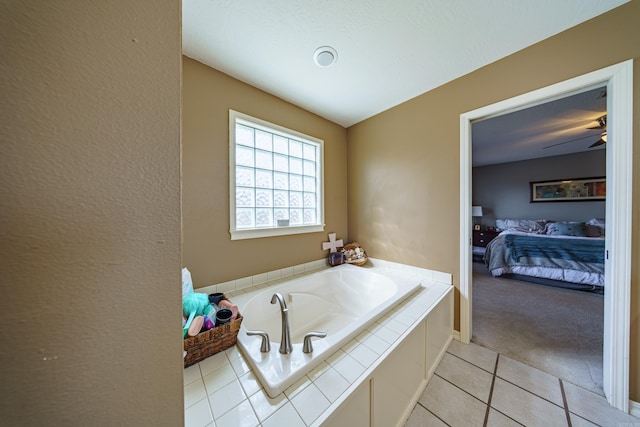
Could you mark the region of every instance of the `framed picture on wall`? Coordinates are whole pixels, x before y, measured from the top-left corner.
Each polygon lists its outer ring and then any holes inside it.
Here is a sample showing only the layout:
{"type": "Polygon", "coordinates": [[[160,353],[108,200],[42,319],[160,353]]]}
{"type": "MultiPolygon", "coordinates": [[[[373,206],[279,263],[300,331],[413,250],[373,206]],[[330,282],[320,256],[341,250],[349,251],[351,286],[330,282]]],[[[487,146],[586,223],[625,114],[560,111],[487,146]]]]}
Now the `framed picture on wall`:
{"type": "Polygon", "coordinates": [[[530,182],[531,199],[530,203],[539,202],[583,201],[590,201],[605,200],[606,196],[606,177],[566,179],[559,180],[530,182]]]}

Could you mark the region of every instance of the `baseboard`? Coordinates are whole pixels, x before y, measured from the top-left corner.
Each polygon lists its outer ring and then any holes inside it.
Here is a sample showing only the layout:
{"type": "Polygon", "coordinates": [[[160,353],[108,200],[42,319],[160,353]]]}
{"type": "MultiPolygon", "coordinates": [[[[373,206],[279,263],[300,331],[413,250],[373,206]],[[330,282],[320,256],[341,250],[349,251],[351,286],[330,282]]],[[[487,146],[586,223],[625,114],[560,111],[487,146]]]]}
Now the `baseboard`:
{"type": "Polygon", "coordinates": [[[453,339],[459,341],[461,341],[461,336],[459,331],[453,330],[453,339]]]}
{"type": "Polygon", "coordinates": [[[640,418],[640,403],[632,400],[630,400],[629,405],[629,414],[635,417],[640,418]]]}

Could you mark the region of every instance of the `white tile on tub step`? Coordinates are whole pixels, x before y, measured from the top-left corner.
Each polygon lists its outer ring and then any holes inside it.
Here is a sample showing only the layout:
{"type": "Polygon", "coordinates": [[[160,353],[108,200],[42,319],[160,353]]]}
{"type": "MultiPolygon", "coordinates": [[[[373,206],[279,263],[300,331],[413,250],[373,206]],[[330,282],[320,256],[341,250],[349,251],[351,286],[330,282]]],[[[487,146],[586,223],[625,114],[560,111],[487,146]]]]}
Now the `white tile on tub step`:
{"type": "Polygon", "coordinates": [[[388,343],[391,344],[397,340],[400,336],[400,334],[394,331],[386,326],[382,325],[378,330],[376,330],[374,334],[388,343]]]}
{"type": "Polygon", "coordinates": [[[323,361],[319,365],[309,372],[307,373],[307,377],[313,381],[314,381],[320,376],[325,373],[329,368],[330,370],[330,365],[327,363],[323,361]]]}
{"type": "Polygon", "coordinates": [[[291,403],[287,402],[286,404],[279,409],[271,416],[262,423],[262,427],[306,427],[306,425],[297,412],[296,412],[291,403]]]}
{"type": "Polygon", "coordinates": [[[330,401],[325,397],[315,384],[311,384],[303,390],[292,399],[291,402],[298,413],[307,425],[311,424],[316,418],[330,406],[330,401]]]}
{"type": "Polygon", "coordinates": [[[344,351],[345,350],[339,349],[330,356],[325,360],[329,365],[333,366],[344,357],[348,354],[344,351]]]}
{"type": "Polygon", "coordinates": [[[244,391],[247,396],[251,396],[262,388],[262,386],[257,378],[253,372],[249,372],[237,378],[238,379],[244,391]]]}
{"type": "Polygon", "coordinates": [[[333,402],[350,386],[351,382],[347,381],[338,371],[332,368],[327,371],[314,381],[315,384],[329,401],[333,402]]]}
{"type": "Polygon", "coordinates": [[[220,417],[215,419],[216,427],[255,427],[259,425],[259,422],[248,400],[246,400],[236,406],[220,417]]]}
{"type": "Polygon", "coordinates": [[[242,357],[242,355],[238,349],[237,345],[235,345],[225,350],[225,352],[229,360],[232,361],[237,358],[242,357]]]}
{"type": "Polygon", "coordinates": [[[225,367],[229,367],[230,365],[229,359],[226,356],[225,352],[220,352],[203,360],[199,362],[200,369],[203,376],[218,369],[225,367]]]}
{"type": "Polygon", "coordinates": [[[380,355],[386,351],[389,347],[389,343],[380,338],[375,335],[372,335],[365,339],[362,343],[375,352],[380,355]]]}
{"type": "Polygon", "coordinates": [[[366,368],[372,365],[374,361],[378,359],[379,355],[365,345],[363,344],[357,344],[348,354],[355,360],[360,364],[366,368]]]}
{"type": "Polygon", "coordinates": [[[202,379],[202,376],[198,362],[195,364],[183,369],[183,383],[185,386],[198,379],[202,379]]]}
{"type": "Polygon", "coordinates": [[[203,427],[208,425],[213,422],[213,418],[210,409],[208,398],[204,398],[199,401],[190,407],[185,410],[184,419],[185,427],[203,427]]]}
{"type": "Polygon", "coordinates": [[[200,378],[184,387],[184,409],[188,408],[193,405],[197,402],[203,399],[207,396],[206,390],[202,379],[200,378]]]}
{"type": "Polygon", "coordinates": [[[269,397],[264,390],[260,390],[251,396],[250,395],[249,400],[254,411],[260,422],[262,422],[270,416],[288,401],[287,397],[282,392],[274,398],[269,397]]]}
{"type": "Polygon", "coordinates": [[[229,365],[213,371],[208,374],[203,376],[204,384],[206,388],[207,394],[210,395],[217,391],[221,388],[235,380],[237,378],[235,373],[229,365]]]}
{"type": "MultiPolygon", "coordinates": [[[[344,357],[334,365],[333,364],[334,369],[350,383],[352,383],[365,371],[365,367],[360,363],[355,358],[350,355],[347,355],[344,357]]],[[[367,350],[372,353],[374,351],[367,350]]]]}
{"type": "Polygon", "coordinates": [[[240,376],[250,371],[251,369],[248,365],[243,358],[239,357],[241,358],[236,358],[230,361],[231,365],[237,376],[240,376]]]}
{"type": "Polygon", "coordinates": [[[302,378],[297,381],[289,387],[284,391],[285,394],[290,400],[302,391],[307,387],[312,384],[311,380],[307,376],[303,376],[302,378]]]}
{"type": "Polygon", "coordinates": [[[238,380],[234,380],[234,381],[221,388],[212,394],[209,395],[209,399],[213,415],[217,424],[217,419],[246,399],[246,396],[238,380]]]}
{"type": "Polygon", "coordinates": [[[403,324],[407,327],[412,325],[415,321],[415,317],[410,315],[405,312],[399,312],[392,318],[403,324]]]}
{"type": "Polygon", "coordinates": [[[386,327],[395,332],[399,334],[404,334],[407,330],[407,325],[405,325],[396,319],[390,317],[384,324],[386,327]]]}

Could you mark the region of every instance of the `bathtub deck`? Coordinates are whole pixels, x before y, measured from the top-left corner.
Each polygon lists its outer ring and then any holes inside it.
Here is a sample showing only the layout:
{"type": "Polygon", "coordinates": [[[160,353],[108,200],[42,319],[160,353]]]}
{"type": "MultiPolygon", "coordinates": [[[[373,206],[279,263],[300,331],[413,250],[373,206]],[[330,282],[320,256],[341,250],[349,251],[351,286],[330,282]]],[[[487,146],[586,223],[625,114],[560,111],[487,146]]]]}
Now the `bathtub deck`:
{"type": "MultiPolygon", "coordinates": [[[[198,363],[184,370],[185,398],[185,426],[192,426],[218,426],[276,426],[285,424],[305,426],[320,425],[344,400],[426,316],[432,307],[452,289],[451,285],[433,280],[433,276],[423,269],[405,268],[404,273],[425,276],[423,280],[424,287],[402,302],[395,310],[379,319],[366,330],[342,347],[318,366],[275,398],[269,398],[237,347],[233,347],[198,363]]],[[[241,298],[243,291],[228,294],[231,299],[241,298]]],[[[390,265],[381,261],[378,265],[390,265]]]]}

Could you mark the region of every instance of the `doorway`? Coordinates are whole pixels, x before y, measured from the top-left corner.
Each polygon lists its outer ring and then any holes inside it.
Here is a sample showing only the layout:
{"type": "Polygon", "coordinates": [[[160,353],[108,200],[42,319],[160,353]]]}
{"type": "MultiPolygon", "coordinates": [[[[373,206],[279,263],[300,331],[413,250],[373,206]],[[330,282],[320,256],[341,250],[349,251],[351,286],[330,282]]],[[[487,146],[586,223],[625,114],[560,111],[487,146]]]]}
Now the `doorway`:
{"type": "Polygon", "coordinates": [[[460,340],[467,344],[472,336],[471,205],[471,123],[476,120],[485,119],[537,105],[600,86],[607,85],[607,111],[611,118],[608,128],[610,139],[617,141],[607,149],[606,160],[608,178],[606,208],[606,217],[609,221],[605,246],[605,283],[604,314],[603,390],[609,403],[618,409],[629,412],[629,363],[631,244],[631,236],[626,230],[631,230],[632,150],[632,101],[633,61],[630,60],[463,114],[460,118],[460,340]]]}

